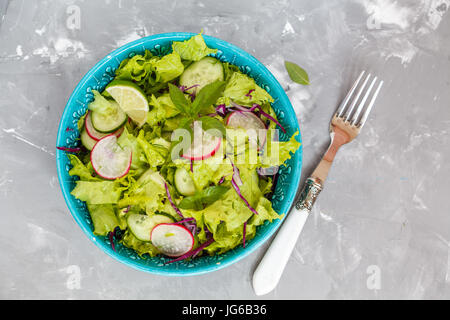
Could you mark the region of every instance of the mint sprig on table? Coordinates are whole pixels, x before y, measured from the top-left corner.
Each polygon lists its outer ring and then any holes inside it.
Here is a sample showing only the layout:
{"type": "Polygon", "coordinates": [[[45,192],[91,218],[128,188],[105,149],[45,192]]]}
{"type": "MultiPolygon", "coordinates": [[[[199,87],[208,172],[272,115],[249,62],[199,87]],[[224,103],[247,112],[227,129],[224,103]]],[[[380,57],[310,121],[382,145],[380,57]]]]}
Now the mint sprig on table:
{"type": "Polygon", "coordinates": [[[310,85],[308,73],[301,67],[294,63],[293,62],[285,61],[285,67],[292,81],[302,85],[310,85]]]}

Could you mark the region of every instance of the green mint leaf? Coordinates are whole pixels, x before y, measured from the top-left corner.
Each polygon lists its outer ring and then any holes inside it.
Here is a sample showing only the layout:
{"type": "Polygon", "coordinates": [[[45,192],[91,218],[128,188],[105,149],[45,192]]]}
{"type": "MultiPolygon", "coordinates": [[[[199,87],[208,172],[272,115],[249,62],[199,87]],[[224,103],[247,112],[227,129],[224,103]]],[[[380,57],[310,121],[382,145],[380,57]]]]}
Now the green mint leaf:
{"type": "Polygon", "coordinates": [[[222,95],[226,85],[226,82],[222,81],[216,81],[209,84],[202,88],[196,97],[192,105],[191,115],[195,115],[199,113],[203,108],[206,108],[216,103],[217,101],[222,95]]]}
{"type": "Polygon", "coordinates": [[[229,187],[221,186],[214,186],[203,189],[205,190],[197,192],[194,196],[186,197],[178,204],[178,207],[182,209],[186,209],[201,210],[205,207],[212,204],[221,198],[229,189],[229,187]]]}
{"type": "Polygon", "coordinates": [[[197,120],[201,122],[203,131],[213,130],[209,133],[220,138],[226,136],[226,129],[222,122],[219,120],[215,118],[207,116],[204,116],[197,120]]]}
{"type": "Polygon", "coordinates": [[[184,114],[189,114],[189,110],[191,109],[191,102],[187,99],[186,98],[183,92],[176,86],[170,83],[169,84],[169,91],[170,97],[175,106],[178,110],[184,114]]]}
{"type": "Polygon", "coordinates": [[[302,68],[293,62],[285,61],[285,67],[292,81],[303,85],[308,85],[310,84],[309,79],[309,77],[306,71],[302,68]]]}

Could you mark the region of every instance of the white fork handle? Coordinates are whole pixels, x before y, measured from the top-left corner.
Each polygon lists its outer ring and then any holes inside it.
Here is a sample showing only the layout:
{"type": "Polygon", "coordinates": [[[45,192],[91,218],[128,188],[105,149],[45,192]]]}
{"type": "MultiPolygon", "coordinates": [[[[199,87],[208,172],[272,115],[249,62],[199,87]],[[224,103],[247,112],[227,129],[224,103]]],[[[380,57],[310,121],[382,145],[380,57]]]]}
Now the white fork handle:
{"type": "Polygon", "coordinates": [[[307,218],[316,199],[322,189],[322,181],[312,177],[307,179],[305,186],[301,194],[299,202],[295,206],[288,215],[266,253],[254,273],[253,278],[253,286],[254,290],[257,295],[263,295],[268,293],[276,287],[279,281],[300,234],[306,222],[307,218]]]}
{"type": "Polygon", "coordinates": [[[307,209],[303,209],[299,210],[295,208],[288,214],[285,221],[278,232],[276,237],[265,254],[253,275],[253,286],[254,290],[257,295],[265,295],[274,289],[277,285],[279,281],[300,234],[306,222],[309,213],[307,209]]]}

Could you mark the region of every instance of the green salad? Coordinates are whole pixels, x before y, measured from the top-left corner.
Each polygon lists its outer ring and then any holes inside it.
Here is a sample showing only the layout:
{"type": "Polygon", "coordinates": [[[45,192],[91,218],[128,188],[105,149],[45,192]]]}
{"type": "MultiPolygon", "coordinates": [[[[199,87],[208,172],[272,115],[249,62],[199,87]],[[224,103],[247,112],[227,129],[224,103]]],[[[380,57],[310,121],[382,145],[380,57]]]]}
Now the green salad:
{"type": "Polygon", "coordinates": [[[71,195],[86,203],[93,223],[93,234],[100,236],[109,236],[112,246],[116,241],[134,250],[143,257],[161,255],[171,258],[170,262],[191,258],[204,254],[212,255],[225,253],[254,237],[258,226],[282,217],[272,207],[270,199],[274,188],[277,168],[283,165],[301,147],[294,134],[288,141],[282,142],[277,139],[278,130],[286,131],[278,121],[271,104],[274,100],[269,93],[259,86],[236,66],[222,62],[213,57],[217,50],[208,48],[201,34],[182,42],[173,42],[171,53],[159,57],[148,51],[124,60],[116,70],[114,80],[101,92],[94,91],[86,113],[78,123],[82,148],[68,153],[72,167],[69,174],[78,178],[71,195]]]}

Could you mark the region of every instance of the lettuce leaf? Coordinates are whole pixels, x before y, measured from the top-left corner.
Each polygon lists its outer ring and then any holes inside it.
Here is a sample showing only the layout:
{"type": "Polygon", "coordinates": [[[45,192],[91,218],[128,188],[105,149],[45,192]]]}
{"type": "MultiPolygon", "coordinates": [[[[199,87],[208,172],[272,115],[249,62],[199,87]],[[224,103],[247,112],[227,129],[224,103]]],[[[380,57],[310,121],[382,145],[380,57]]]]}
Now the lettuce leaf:
{"type": "Polygon", "coordinates": [[[153,67],[155,71],[156,77],[156,82],[167,82],[172,80],[176,78],[182,74],[184,70],[184,66],[181,61],[180,55],[176,52],[166,55],[161,58],[153,63],[153,67]]]}
{"type": "MultiPolygon", "coordinates": [[[[205,249],[208,254],[222,254],[232,249],[241,244],[242,244],[244,231],[243,224],[247,221],[246,234],[246,241],[252,239],[256,234],[256,228],[261,225],[267,222],[272,222],[273,220],[282,218],[282,216],[277,214],[273,208],[271,203],[268,199],[261,197],[256,208],[258,215],[253,215],[246,219],[247,216],[243,214],[227,222],[222,220],[215,228],[214,237],[215,242],[205,249]]],[[[205,216],[205,223],[211,228],[210,224],[208,223],[207,216],[205,216]]]]}
{"type": "Polygon", "coordinates": [[[114,101],[111,101],[107,99],[101,94],[97,91],[96,90],[92,90],[92,91],[94,95],[94,101],[90,102],[88,106],[89,110],[95,111],[97,113],[101,115],[106,117],[117,112],[117,107],[118,106],[114,105],[114,101]]]}
{"type": "Polygon", "coordinates": [[[112,232],[116,227],[120,227],[120,223],[115,213],[113,205],[108,204],[98,205],[92,204],[88,204],[87,206],[91,216],[93,222],[94,228],[93,234],[101,236],[106,236],[110,232],[112,232]]]}
{"type": "Polygon", "coordinates": [[[144,172],[148,168],[148,164],[143,150],[136,137],[132,134],[128,132],[126,127],[122,135],[118,138],[117,142],[122,148],[127,147],[132,151],[132,160],[131,169],[137,172],[137,175],[144,172]]]}
{"type": "Polygon", "coordinates": [[[230,105],[232,101],[236,103],[241,105],[252,106],[253,104],[257,104],[261,105],[267,102],[274,102],[273,98],[265,90],[258,86],[254,80],[248,76],[240,72],[234,72],[229,79],[224,91],[223,97],[218,100],[217,103],[219,106],[221,104],[230,105]]]}
{"type": "Polygon", "coordinates": [[[266,145],[264,152],[261,158],[261,165],[265,168],[269,167],[285,165],[285,162],[290,159],[295,152],[299,149],[301,143],[296,140],[296,138],[299,134],[298,130],[290,139],[290,140],[285,142],[279,141],[269,141],[266,145]]]}
{"type": "Polygon", "coordinates": [[[218,158],[214,157],[200,161],[195,161],[193,165],[193,171],[191,172],[190,168],[190,164],[185,162],[181,165],[188,171],[190,175],[193,180],[197,190],[202,190],[206,187],[211,184],[218,184],[222,177],[228,177],[228,180],[231,180],[231,176],[233,171],[231,164],[223,162],[218,162],[218,158]]]}
{"type": "Polygon", "coordinates": [[[84,165],[82,161],[75,155],[71,154],[68,154],[69,159],[72,165],[72,169],[70,169],[69,174],[69,175],[73,176],[77,176],[81,179],[79,180],[88,181],[101,181],[101,179],[93,176],[94,172],[91,162],[90,162],[86,165],[84,165]]]}
{"type": "Polygon", "coordinates": [[[130,80],[135,82],[139,85],[144,86],[148,84],[154,85],[156,82],[154,74],[154,69],[153,64],[158,58],[153,56],[150,51],[146,50],[144,55],[136,55],[131,58],[123,60],[119,67],[116,71],[116,80],[130,80]]]}
{"type": "Polygon", "coordinates": [[[136,140],[139,146],[143,152],[148,163],[151,168],[155,168],[164,164],[166,159],[168,155],[168,149],[162,146],[158,145],[154,145],[149,142],[145,139],[145,134],[143,130],[141,130],[136,140]]]}
{"type": "Polygon", "coordinates": [[[151,126],[158,126],[167,119],[177,116],[180,112],[175,106],[172,101],[168,93],[166,93],[156,98],[154,94],[151,96],[149,104],[152,108],[148,114],[147,120],[147,124],[151,126]]]}
{"type": "Polygon", "coordinates": [[[194,36],[187,40],[182,42],[173,42],[172,46],[173,50],[179,54],[183,60],[198,61],[210,54],[215,54],[217,51],[217,49],[212,49],[208,48],[201,34],[197,34],[199,35],[194,36]]]}
{"type": "Polygon", "coordinates": [[[121,197],[124,188],[120,186],[120,183],[113,181],[83,181],[79,180],[81,181],[76,181],[76,185],[71,194],[78,199],[85,202],[89,204],[114,204],[118,202],[121,197]]]}
{"type": "Polygon", "coordinates": [[[135,82],[139,86],[148,94],[154,93],[165,87],[167,82],[173,80],[183,73],[184,69],[184,66],[178,53],[174,52],[168,55],[162,57],[154,56],[147,49],[144,55],[136,55],[131,58],[124,60],[116,71],[116,80],[126,80],[135,82]]]}
{"type": "Polygon", "coordinates": [[[124,197],[117,203],[120,208],[128,206],[128,205],[135,206],[150,213],[163,209],[166,209],[163,203],[164,198],[166,197],[166,193],[164,184],[164,180],[159,173],[151,169],[149,169],[128,189],[124,197]]]}
{"type": "Polygon", "coordinates": [[[160,253],[156,247],[151,244],[151,242],[147,242],[141,241],[134,236],[131,232],[127,231],[126,231],[121,241],[125,246],[135,250],[140,256],[141,256],[145,254],[149,254],[151,258],[152,257],[153,257],[160,253]]]}

